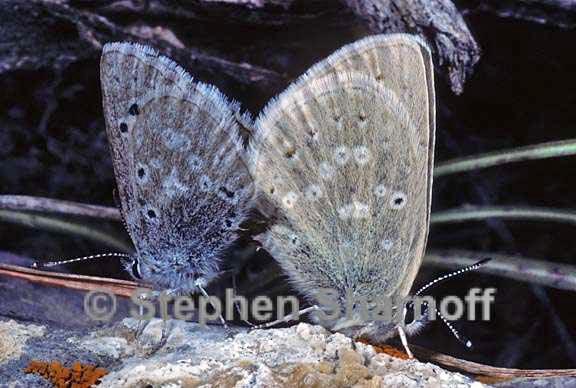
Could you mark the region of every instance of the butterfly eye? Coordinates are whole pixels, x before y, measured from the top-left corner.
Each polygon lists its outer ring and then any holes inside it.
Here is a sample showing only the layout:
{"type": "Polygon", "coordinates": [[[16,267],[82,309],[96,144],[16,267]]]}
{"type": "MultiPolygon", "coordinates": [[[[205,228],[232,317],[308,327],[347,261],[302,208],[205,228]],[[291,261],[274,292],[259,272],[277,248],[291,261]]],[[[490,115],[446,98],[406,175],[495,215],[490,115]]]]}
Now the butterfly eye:
{"type": "Polygon", "coordinates": [[[135,258],[132,263],[131,269],[132,271],[132,276],[137,279],[142,280],[139,263],[138,259],[135,258]]]}

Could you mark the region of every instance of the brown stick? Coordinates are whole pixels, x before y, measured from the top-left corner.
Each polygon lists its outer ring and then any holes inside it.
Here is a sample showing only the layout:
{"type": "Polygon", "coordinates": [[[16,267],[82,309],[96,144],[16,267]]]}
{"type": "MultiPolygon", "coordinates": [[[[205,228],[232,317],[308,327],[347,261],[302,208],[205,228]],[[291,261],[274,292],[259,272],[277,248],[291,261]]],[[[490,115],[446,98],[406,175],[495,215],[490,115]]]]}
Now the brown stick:
{"type": "Polygon", "coordinates": [[[121,216],[117,208],[80,203],[69,201],[53,199],[43,197],[39,197],[19,195],[0,195],[0,209],[47,212],[69,215],[108,219],[116,221],[121,221],[121,216]]]}
{"type": "Polygon", "coordinates": [[[576,369],[536,369],[532,370],[496,367],[456,358],[445,354],[439,353],[414,345],[410,345],[410,347],[418,359],[435,363],[441,366],[461,372],[477,375],[503,379],[523,377],[537,378],[538,377],[557,377],[566,376],[571,377],[576,376],[576,369]]]}
{"type": "Polygon", "coordinates": [[[13,265],[4,264],[0,264],[0,276],[7,276],[22,279],[41,284],[56,286],[85,291],[98,290],[105,290],[118,296],[130,297],[138,287],[144,288],[147,286],[130,281],[89,276],[68,274],[53,272],[42,271],[13,265]]]}
{"type": "Polygon", "coordinates": [[[559,263],[553,260],[538,260],[517,256],[494,253],[450,250],[445,252],[437,251],[433,251],[427,254],[424,259],[424,264],[453,269],[456,268],[462,268],[473,264],[479,260],[488,257],[493,259],[481,267],[477,271],[503,277],[570,291],[576,291],[576,267],[572,265],[559,263]]]}

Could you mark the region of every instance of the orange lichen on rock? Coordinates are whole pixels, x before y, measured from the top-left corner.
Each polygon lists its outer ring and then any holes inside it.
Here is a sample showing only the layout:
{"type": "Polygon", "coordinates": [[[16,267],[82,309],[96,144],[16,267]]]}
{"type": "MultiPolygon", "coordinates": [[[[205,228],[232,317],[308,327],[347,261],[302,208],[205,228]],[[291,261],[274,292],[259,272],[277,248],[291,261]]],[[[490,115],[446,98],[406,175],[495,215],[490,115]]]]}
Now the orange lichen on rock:
{"type": "Polygon", "coordinates": [[[402,359],[406,360],[410,357],[404,352],[396,348],[389,345],[381,344],[383,345],[377,345],[373,344],[366,340],[362,338],[358,339],[356,341],[366,344],[373,346],[373,347],[377,353],[383,353],[393,357],[402,359]]]}
{"type": "Polygon", "coordinates": [[[63,367],[61,363],[57,361],[53,361],[49,362],[37,360],[32,360],[24,370],[25,373],[35,373],[51,381],[55,388],[88,388],[97,382],[102,377],[107,374],[107,370],[90,364],[83,364],[79,361],[75,361],[71,367],[63,367]]]}

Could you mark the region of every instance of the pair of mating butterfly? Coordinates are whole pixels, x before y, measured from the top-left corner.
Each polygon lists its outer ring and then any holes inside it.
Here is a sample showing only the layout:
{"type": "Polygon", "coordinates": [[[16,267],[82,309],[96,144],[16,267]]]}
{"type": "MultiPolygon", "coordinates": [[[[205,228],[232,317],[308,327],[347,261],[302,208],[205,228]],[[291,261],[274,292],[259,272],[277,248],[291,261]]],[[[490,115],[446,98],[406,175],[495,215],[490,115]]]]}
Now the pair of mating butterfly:
{"type": "MultiPolygon", "coordinates": [[[[203,287],[218,276],[221,253],[235,240],[237,231],[253,207],[276,220],[266,233],[256,237],[279,263],[297,289],[313,302],[316,290],[329,288],[343,298],[349,291],[368,300],[406,297],[419,270],[426,244],[430,214],[435,121],[435,106],[431,55],[426,45],[413,36],[399,34],[368,37],[344,47],[314,66],[268,105],[254,123],[215,88],[195,81],[178,65],[147,47],[129,43],[105,44],[101,61],[103,104],[121,205],[121,211],[136,251],[127,267],[154,286],[178,292],[204,292],[203,287]],[[254,130],[246,148],[238,130],[247,123],[254,130]]],[[[387,322],[364,322],[342,319],[322,323],[329,328],[353,335],[385,339],[393,334],[398,325],[387,322]]]]}

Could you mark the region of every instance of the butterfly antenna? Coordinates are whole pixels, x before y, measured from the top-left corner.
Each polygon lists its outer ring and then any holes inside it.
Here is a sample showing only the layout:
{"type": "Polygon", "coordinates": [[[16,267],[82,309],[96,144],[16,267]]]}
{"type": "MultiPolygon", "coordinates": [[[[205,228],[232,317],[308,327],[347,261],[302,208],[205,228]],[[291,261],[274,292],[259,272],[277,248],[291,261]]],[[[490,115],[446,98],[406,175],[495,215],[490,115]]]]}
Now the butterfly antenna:
{"type": "Polygon", "coordinates": [[[129,258],[132,256],[124,253],[104,253],[102,254],[98,254],[87,256],[79,257],[71,259],[58,261],[41,262],[37,261],[30,266],[33,268],[44,268],[62,265],[77,262],[88,260],[109,257],[129,258]]]}
{"type": "Polygon", "coordinates": [[[452,333],[456,339],[469,349],[472,348],[472,344],[471,340],[468,339],[461,335],[455,327],[442,315],[439,310],[435,308],[436,313],[452,333]]]}
{"type": "MultiPolygon", "coordinates": [[[[415,294],[415,296],[421,295],[424,291],[437,284],[446,280],[477,269],[492,259],[490,258],[485,258],[471,265],[466,267],[447,274],[437,278],[427,284],[419,289],[415,294]]],[[[444,323],[452,333],[456,339],[468,348],[472,348],[472,342],[467,338],[461,335],[454,327],[441,313],[438,309],[434,308],[436,314],[444,323]]],[[[428,302],[423,304],[429,309],[428,302]]]]}
{"type": "Polygon", "coordinates": [[[490,258],[486,258],[481,260],[476,263],[466,267],[447,274],[439,277],[433,280],[419,289],[415,294],[415,296],[421,295],[424,291],[437,284],[453,277],[458,276],[463,274],[477,269],[492,259],[490,258]]]}
{"type": "MultiPolygon", "coordinates": [[[[448,328],[456,339],[461,343],[468,348],[472,348],[472,341],[460,334],[458,330],[446,319],[436,307],[432,307],[437,316],[439,317],[448,328]]],[[[426,309],[430,308],[429,304],[425,300],[422,304],[426,309]]],[[[413,301],[406,306],[409,307],[414,307],[413,301]]],[[[427,319],[424,321],[420,321],[420,324],[425,323],[427,319]]],[[[423,316],[429,316],[426,312],[423,316]]],[[[418,329],[414,332],[411,328],[411,332],[415,333],[418,329]]]]}

